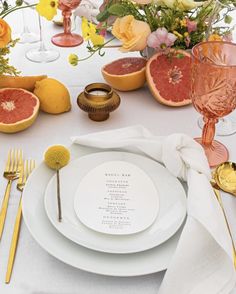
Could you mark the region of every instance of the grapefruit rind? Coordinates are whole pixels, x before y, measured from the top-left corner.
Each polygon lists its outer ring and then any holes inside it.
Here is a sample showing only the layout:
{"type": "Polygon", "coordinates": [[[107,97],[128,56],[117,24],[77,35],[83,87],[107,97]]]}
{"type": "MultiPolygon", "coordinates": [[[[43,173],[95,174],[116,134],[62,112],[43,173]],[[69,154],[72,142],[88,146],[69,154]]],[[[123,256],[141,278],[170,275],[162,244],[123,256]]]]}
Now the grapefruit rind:
{"type": "MultiPolygon", "coordinates": [[[[117,75],[109,73],[105,70],[106,67],[115,61],[112,62],[103,66],[102,70],[102,74],[106,82],[113,88],[117,90],[126,92],[127,91],[132,91],[140,88],[143,87],[146,81],[146,76],[145,67],[142,68],[138,71],[137,71],[130,73],[121,75],[117,75]]],[[[138,59],[136,58],[145,59],[141,57],[135,57],[133,58],[138,59]]],[[[125,59],[124,57],[120,60],[125,59]]],[[[132,58],[133,57],[129,58],[132,59],[132,58]]]]}
{"type": "Polygon", "coordinates": [[[35,83],[44,79],[48,77],[46,75],[32,76],[13,76],[1,75],[0,78],[0,88],[19,88],[27,90],[31,92],[33,92],[33,91],[35,87],[35,83]]]}
{"type": "Polygon", "coordinates": [[[36,102],[33,112],[31,116],[25,119],[19,121],[15,123],[6,123],[0,122],[0,132],[5,133],[16,133],[24,130],[28,128],[33,124],[37,117],[38,116],[39,108],[40,103],[38,98],[35,95],[28,91],[23,89],[17,88],[3,88],[5,89],[0,89],[0,95],[1,93],[1,92],[6,90],[19,91],[23,91],[30,94],[30,96],[34,98],[36,102]]]}
{"type": "MultiPolygon", "coordinates": [[[[191,104],[192,102],[191,98],[187,99],[183,99],[182,101],[176,101],[164,99],[160,94],[156,87],[155,82],[154,84],[153,78],[150,72],[150,66],[153,61],[159,56],[163,54],[162,52],[159,52],[157,53],[151,57],[147,63],[146,70],[146,77],[148,86],[152,94],[157,101],[164,105],[175,107],[185,106],[191,104]]],[[[182,54],[190,58],[190,54],[183,50],[180,50],[176,51],[175,49],[174,53],[177,54],[182,54]]]]}

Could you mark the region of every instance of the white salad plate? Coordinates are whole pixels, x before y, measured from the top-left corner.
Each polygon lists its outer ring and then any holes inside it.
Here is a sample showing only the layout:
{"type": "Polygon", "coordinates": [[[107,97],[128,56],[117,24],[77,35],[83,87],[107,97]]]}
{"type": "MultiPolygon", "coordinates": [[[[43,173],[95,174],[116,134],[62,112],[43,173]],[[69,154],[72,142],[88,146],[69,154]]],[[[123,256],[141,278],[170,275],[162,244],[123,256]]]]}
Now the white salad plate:
{"type": "MultiPolygon", "coordinates": [[[[58,223],[56,189],[56,176],[52,177],[47,186],[45,193],[45,209],[49,219],[58,232],[78,244],[93,250],[109,253],[124,254],[140,252],[153,248],[161,244],[170,238],[180,227],[184,220],[186,213],[186,197],[185,192],[180,182],[165,168],[160,164],[144,156],[126,152],[100,152],[81,157],[73,161],[67,166],[60,171],[61,193],[61,197],[63,220],[58,223]],[[96,167],[108,162],[113,162],[116,161],[121,161],[133,164],[141,169],[144,173],[148,175],[157,191],[156,197],[158,198],[159,210],[155,219],[148,228],[138,233],[126,235],[105,234],[91,229],[83,224],[79,219],[74,209],[74,201],[77,189],[80,183],[85,178],[88,173],[96,167]]],[[[148,206],[146,211],[144,206],[144,215],[149,213],[148,206]]],[[[148,201],[148,195],[143,194],[142,197],[148,201]]],[[[94,216],[85,210],[84,214],[88,213],[92,217],[94,216]]],[[[89,185],[93,186],[96,180],[89,185]]]]}
{"type": "MultiPolygon", "coordinates": [[[[174,254],[182,231],[180,230],[163,244],[152,249],[138,253],[132,254],[116,254],[102,253],[97,251],[91,250],[77,244],[66,238],[56,230],[47,217],[44,206],[44,198],[45,190],[54,172],[41,163],[33,172],[30,176],[24,189],[22,206],[24,221],[31,234],[36,241],[43,249],[56,258],[65,263],[76,268],[90,272],[104,275],[125,277],[145,275],[165,270],[169,265],[174,254]]],[[[74,159],[93,152],[98,152],[98,150],[73,144],[70,148],[71,152],[71,158],[74,159]]]]}

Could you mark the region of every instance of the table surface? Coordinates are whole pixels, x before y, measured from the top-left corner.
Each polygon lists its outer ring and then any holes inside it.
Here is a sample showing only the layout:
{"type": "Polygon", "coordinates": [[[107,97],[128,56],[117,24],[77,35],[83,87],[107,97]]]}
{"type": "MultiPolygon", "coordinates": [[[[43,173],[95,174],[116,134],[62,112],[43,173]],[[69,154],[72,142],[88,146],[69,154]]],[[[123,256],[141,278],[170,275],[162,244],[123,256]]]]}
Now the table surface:
{"type": "MultiPolygon", "coordinates": [[[[69,53],[76,53],[80,57],[86,56],[87,52],[84,45],[74,48],[61,48],[53,46],[50,42],[50,37],[62,29],[49,22],[44,21],[44,35],[46,44],[60,52],[60,58],[55,62],[44,64],[32,63],[25,58],[25,52],[39,44],[18,44],[13,48],[10,60],[13,65],[21,71],[23,75],[33,75],[46,74],[63,82],[68,88],[71,94],[72,108],[70,112],[59,115],[52,115],[41,113],[32,127],[23,132],[15,134],[0,134],[0,173],[3,173],[6,158],[8,150],[14,147],[23,149],[25,158],[34,158],[39,164],[45,150],[49,145],[58,144],[71,144],[70,137],[89,133],[139,124],[143,125],[157,135],[166,135],[174,133],[184,133],[192,137],[200,135],[201,131],[197,125],[198,114],[192,106],[177,108],[166,107],[158,103],[152,96],[147,87],[128,93],[120,93],[121,103],[119,109],[112,114],[109,120],[100,123],[89,120],[86,114],[78,109],[76,102],[78,94],[82,91],[87,84],[94,82],[103,82],[100,68],[109,61],[125,56],[116,49],[107,49],[104,57],[95,56],[86,62],[80,63],[77,67],[73,67],[67,62],[69,53]]],[[[4,280],[10,242],[19,195],[14,189],[10,199],[9,213],[12,217],[7,217],[5,233],[0,243],[0,284],[4,294],[12,293],[16,294],[41,293],[47,293],[46,277],[49,273],[53,273],[52,280],[51,293],[68,294],[66,282],[74,284],[75,293],[91,294],[89,293],[104,294],[111,292],[115,294],[124,293],[145,293],[149,294],[156,293],[163,277],[164,272],[140,277],[128,278],[118,278],[106,277],[88,273],[78,270],[64,264],[48,254],[30,237],[27,228],[23,222],[17,255],[11,283],[7,285],[3,284],[4,280]],[[28,260],[26,250],[35,250],[35,261],[28,260]],[[37,256],[39,252],[45,262],[37,263],[37,256]],[[17,271],[21,263],[25,263],[25,270],[21,272],[17,271]],[[37,271],[37,276],[35,276],[35,267],[40,267],[37,271]]],[[[223,199],[235,240],[236,238],[236,200],[231,196],[224,194],[223,199]]],[[[236,135],[216,138],[228,147],[231,161],[236,161],[236,135]]],[[[7,20],[12,26],[13,33],[19,33],[22,28],[22,18],[21,11],[9,16],[7,20]]],[[[29,9],[26,13],[28,24],[32,31],[38,32],[38,19],[34,11],[29,9]]],[[[3,197],[6,181],[0,177],[0,201],[3,197]]],[[[79,26],[78,19],[76,30],[79,26]]],[[[137,55],[136,52],[129,55],[137,55]]]]}

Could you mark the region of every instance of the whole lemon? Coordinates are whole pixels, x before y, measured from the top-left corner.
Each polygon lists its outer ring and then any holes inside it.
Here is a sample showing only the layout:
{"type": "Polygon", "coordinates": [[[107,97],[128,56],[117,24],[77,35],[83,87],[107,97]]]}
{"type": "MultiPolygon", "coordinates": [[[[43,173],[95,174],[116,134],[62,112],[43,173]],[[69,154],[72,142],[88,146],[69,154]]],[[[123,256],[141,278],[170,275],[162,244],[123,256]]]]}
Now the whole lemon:
{"type": "Polygon", "coordinates": [[[36,82],[34,92],[35,95],[39,98],[40,102],[40,109],[45,112],[52,114],[57,114],[69,111],[71,109],[71,105],[70,96],[68,89],[60,82],[55,79],[51,78],[47,78],[40,81],[36,82]]]}

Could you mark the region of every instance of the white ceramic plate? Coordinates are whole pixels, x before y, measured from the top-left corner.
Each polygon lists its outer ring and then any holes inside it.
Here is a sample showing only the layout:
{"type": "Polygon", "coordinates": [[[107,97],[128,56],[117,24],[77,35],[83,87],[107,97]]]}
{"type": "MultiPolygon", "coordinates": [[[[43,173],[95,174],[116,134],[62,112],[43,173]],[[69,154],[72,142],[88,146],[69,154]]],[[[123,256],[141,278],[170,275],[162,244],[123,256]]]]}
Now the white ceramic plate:
{"type": "MultiPolygon", "coordinates": [[[[49,170],[42,162],[34,171],[29,178],[23,194],[23,215],[25,223],[31,234],[43,249],[56,258],[67,264],[79,269],[99,274],[114,276],[123,276],[123,277],[144,275],[161,271],[166,269],[170,263],[176,249],[181,232],[180,229],[176,234],[163,244],[153,249],[135,254],[111,254],[94,251],[78,245],[63,236],[53,227],[46,214],[44,206],[44,193],[49,181],[53,175],[53,171],[49,170]]],[[[90,148],[78,146],[74,144],[71,148],[71,157],[75,158],[98,150],[90,148]]]]}
{"type": "Polygon", "coordinates": [[[61,200],[63,211],[63,220],[60,224],[57,219],[56,179],[54,175],[47,188],[45,195],[45,204],[46,212],[50,220],[56,229],[66,237],[78,244],[94,250],[111,253],[131,253],[138,252],[150,249],[164,242],[174,234],[182,224],[186,214],[186,198],[184,189],[178,180],[173,176],[160,164],[143,156],[125,152],[101,152],[88,155],[80,158],[72,162],[60,171],[61,191],[61,200]],[[160,205],[158,215],[153,224],[143,231],[135,234],[127,235],[115,235],[103,234],[90,229],[81,223],[74,210],[74,199],[78,185],[85,175],[93,168],[105,162],[119,160],[132,163],[141,168],[150,178],[158,191],[160,205]]]}

